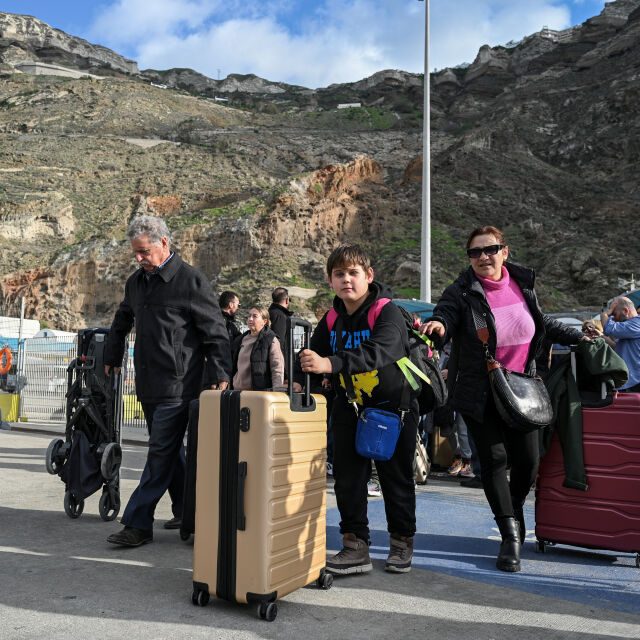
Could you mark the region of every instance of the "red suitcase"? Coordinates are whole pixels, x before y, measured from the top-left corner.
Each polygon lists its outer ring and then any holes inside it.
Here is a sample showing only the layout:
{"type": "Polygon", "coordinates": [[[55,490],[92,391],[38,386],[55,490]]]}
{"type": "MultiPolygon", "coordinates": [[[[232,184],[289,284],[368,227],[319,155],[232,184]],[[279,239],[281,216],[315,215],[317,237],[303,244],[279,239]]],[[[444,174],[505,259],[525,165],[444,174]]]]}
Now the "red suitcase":
{"type": "Polygon", "coordinates": [[[600,408],[583,408],[583,447],[585,467],[589,489],[585,492],[563,487],[564,471],[562,449],[556,432],[547,454],[541,461],[536,486],[535,521],[536,551],[545,553],[545,545],[559,543],[589,548],[636,553],[636,566],[640,567],[640,393],[613,393],[613,404],[600,408]]]}

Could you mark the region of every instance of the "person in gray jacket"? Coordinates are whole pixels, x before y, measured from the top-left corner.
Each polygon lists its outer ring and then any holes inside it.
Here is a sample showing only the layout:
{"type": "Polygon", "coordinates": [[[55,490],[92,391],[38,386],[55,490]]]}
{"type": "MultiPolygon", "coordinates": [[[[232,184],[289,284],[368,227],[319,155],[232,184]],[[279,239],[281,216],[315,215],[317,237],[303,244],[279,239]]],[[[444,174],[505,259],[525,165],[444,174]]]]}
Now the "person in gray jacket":
{"type": "Polygon", "coordinates": [[[183,440],[187,424],[189,403],[200,394],[204,368],[212,388],[226,389],[230,380],[231,362],[228,334],[219,308],[206,277],[170,249],[170,233],[162,218],[141,215],[130,223],[127,235],[140,268],[127,280],[124,298],[116,312],[105,348],[105,371],[122,366],[126,337],[135,323],[136,339],[134,354],[137,396],[142,406],[149,431],[149,445],[147,459],[140,482],[129,500],[121,521],[125,528],[107,537],[107,542],[125,546],[138,546],[152,541],[155,506],[168,489],[172,502],[173,518],[165,524],[165,528],[179,529],[182,517],[185,464],[183,440]]]}

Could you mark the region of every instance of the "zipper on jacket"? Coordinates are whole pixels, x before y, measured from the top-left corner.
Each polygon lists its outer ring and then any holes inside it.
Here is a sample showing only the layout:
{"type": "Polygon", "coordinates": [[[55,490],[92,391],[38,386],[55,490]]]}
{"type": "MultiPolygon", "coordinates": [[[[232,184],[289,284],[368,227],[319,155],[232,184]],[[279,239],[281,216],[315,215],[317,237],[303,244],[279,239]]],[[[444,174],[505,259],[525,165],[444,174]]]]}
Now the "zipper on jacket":
{"type": "Polygon", "coordinates": [[[221,396],[220,415],[219,507],[219,520],[216,593],[217,597],[228,600],[235,600],[236,570],[237,495],[238,485],[237,471],[239,452],[240,398],[240,391],[224,391],[221,396]]]}

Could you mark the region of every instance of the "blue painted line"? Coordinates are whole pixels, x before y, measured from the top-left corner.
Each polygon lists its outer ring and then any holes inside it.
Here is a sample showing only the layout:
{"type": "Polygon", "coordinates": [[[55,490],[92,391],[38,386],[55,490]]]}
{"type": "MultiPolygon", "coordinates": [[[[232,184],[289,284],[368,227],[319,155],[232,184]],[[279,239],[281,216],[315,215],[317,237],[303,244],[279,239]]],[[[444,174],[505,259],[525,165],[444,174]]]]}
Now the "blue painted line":
{"type": "MultiPolygon", "coordinates": [[[[497,570],[495,564],[500,537],[488,505],[481,501],[452,495],[440,490],[416,495],[417,532],[414,541],[414,568],[438,572],[479,582],[622,612],[640,614],[640,569],[635,567],[635,555],[615,552],[589,550],[566,546],[552,546],[543,554],[536,553],[534,546],[534,505],[525,504],[525,517],[527,533],[522,553],[522,572],[512,574],[497,570]]],[[[383,500],[369,501],[368,511],[371,531],[371,555],[374,559],[385,560],[388,552],[389,544],[383,500]]],[[[327,545],[329,549],[341,549],[338,509],[330,509],[327,513],[327,545]]]]}

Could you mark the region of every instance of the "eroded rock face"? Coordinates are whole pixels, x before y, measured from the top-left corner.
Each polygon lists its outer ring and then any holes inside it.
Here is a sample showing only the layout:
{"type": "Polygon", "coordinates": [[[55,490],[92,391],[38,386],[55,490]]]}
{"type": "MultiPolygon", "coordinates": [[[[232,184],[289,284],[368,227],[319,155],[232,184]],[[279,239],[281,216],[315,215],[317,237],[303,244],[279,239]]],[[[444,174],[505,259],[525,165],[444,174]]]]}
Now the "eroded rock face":
{"type": "MultiPolygon", "coordinates": [[[[322,282],[322,258],[318,258],[318,251],[325,254],[345,238],[361,238],[368,234],[380,234],[392,224],[390,217],[381,211],[388,189],[381,184],[383,168],[371,158],[361,157],[349,163],[331,165],[292,182],[289,189],[276,199],[268,212],[257,211],[244,216],[222,215],[213,223],[191,225],[172,234],[172,246],[184,260],[200,269],[215,285],[225,269],[253,270],[258,266],[257,281],[261,278],[259,267],[261,260],[287,256],[294,262],[308,264],[310,272],[322,282]]],[[[27,311],[57,327],[72,330],[83,323],[108,323],[123,295],[125,279],[136,269],[128,242],[111,240],[75,248],[59,256],[50,268],[32,270],[0,277],[1,297],[8,303],[25,296],[27,311]]],[[[171,218],[180,202],[179,195],[139,197],[135,201],[135,214],[151,214],[171,218]]],[[[271,274],[263,273],[266,282],[271,274]]]]}
{"type": "Polygon", "coordinates": [[[286,246],[303,246],[325,254],[346,237],[364,237],[374,234],[381,234],[388,227],[389,221],[380,211],[389,190],[382,185],[382,169],[378,163],[370,158],[359,158],[345,165],[331,165],[294,182],[291,189],[277,199],[272,209],[259,224],[261,237],[286,246]]]}
{"type": "Polygon", "coordinates": [[[15,202],[0,202],[0,237],[10,241],[32,241],[44,237],[65,240],[73,235],[76,225],[73,215],[72,203],[61,193],[55,191],[43,193],[25,193],[23,198],[15,202]]]}
{"type": "Polygon", "coordinates": [[[32,53],[31,59],[35,58],[51,62],[63,60],[74,62],[81,65],[85,68],[89,66],[105,66],[121,72],[132,74],[137,73],[137,63],[121,56],[106,47],[92,44],[85,40],[69,35],[62,31],[51,27],[40,20],[31,16],[0,12],[0,39],[9,42],[13,41],[22,44],[24,49],[32,53]]]}

